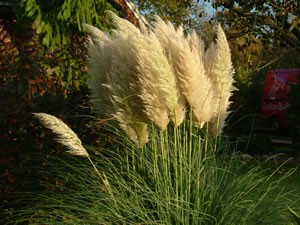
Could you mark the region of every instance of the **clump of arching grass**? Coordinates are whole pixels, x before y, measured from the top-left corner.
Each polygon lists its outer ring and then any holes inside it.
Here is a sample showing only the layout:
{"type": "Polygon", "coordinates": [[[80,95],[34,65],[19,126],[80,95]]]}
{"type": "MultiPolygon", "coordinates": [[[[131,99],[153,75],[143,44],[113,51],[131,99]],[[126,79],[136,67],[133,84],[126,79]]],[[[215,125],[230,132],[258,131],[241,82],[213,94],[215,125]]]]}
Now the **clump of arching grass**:
{"type": "Polygon", "coordinates": [[[220,137],[216,140],[208,139],[206,132],[193,126],[191,120],[185,119],[183,124],[176,128],[170,126],[163,132],[154,125],[149,130],[150,141],[141,148],[125,137],[118,136],[115,147],[107,149],[86,148],[94,167],[87,158],[73,156],[69,158],[53,157],[46,158],[53,164],[48,171],[50,177],[55,177],[55,183],[46,183],[47,191],[39,193],[28,193],[24,195],[22,200],[26,202],[28,207],[16,212],[14,217],[9,217],[9,222],[16,224],[26,223],[35,224],[226,224],[279,224],[280,217],[288,217],[289,213],[285,204],[292,205],[290,193],[278,189],[278,185],[281,180],[272,180],[272,176],[266,175],[259,165],[241,175],[239,171],[241,164],[237,155],[233,153],[230,158],[226,153],[228,149],[228,143],[220,137]]]}

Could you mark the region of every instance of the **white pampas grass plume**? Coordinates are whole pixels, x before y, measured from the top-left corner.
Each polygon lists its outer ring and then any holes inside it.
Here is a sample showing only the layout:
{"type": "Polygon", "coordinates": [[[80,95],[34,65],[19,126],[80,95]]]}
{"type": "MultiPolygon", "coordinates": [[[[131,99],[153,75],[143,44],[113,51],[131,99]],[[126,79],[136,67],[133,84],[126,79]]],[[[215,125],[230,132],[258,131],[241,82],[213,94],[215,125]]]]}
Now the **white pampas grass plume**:
{"type": "Polygon", "coordinates": [[[162,130],[166,129],[169,120],[163,119],[169,117],[173,124],[177,126],[181,123],[184,117],[184,107],[179,105],[178,94],[178,90],[177,90],[175,77],[172,69],[164,53],[162,46],[156,36],[151,32],[144,35],[145,41],[144,46],[137,51],[140,77],[139,75],[141,91],[141,97],[145,106],[145,112],[151,120],[155,122],[162,130]]]}
{"type": "Polygon", "coordinates": [[[200,127],[212,118],[214,111],[212,107],[212,101],[213,95],[211,91],[212,85],[210,79],[206,76],[203,61],[204,44],[198,37],[196,33],[194,32],[187,37],[185,37],[182,26],[176,30],[170,22],[165,23],[160,17],[156,17],[156,23],[154,31],[161,43],[165,51],[169,61],[173,68],[177,81],[178,88],[193,112],[193,121],[196,126],[200,127]]]}
{"type": "Polygon", "coordinates": [[[230,103],[229,99],[234,89],[233,84],[233,72],[234,72],[232,67],[230,49],[224,32],[219,23],[217,30],[217,36],[216,45],[212,44],[205,54],[205,67],[207,72],[213,83],[215,94],[215,104],[216,113],[214,117],[208,122],[209,131],[212,135],[216,135],[220,133],[224,126],[225,120],[229,114],[228,110],[230,103]]]}
{"type": "Polygon", "coordinates": [[[133,141],[137,144],[138,147],[140,147],[147,143],[148,141],[148,135],[147,124],[144,123],[140,121],[134,121],[137,119],[133,118],[125,118],[123,117],[127,115],[124,113],[118,112],[113,116],[115,116],[120,125],[120,128],[124,131],[126,131],[127,136],[133,141]]]}
{"type": "Polygon", "coordinates": [[[34,117],[35,117],[47,128],[48,128],[54,132],[57,136],[56,140],[63,145],[67,147],[69,153],[73,155],[75,155],[89,157],[89,155],[85,148],[82,145],[80,140],[76,134],[61,120],[49,114],[43,113],[33,113],[34,117]]]}
{"type": "Polygon", "coordinates": [[[207,50],[205,51],[203,59],[204,63],[205,70],[208,77],[210,77],[211,81],[212,81],[214,86],[215,86],[218,84],[217,81],[217,75],[215,74],[213,74],[213,70],[216,63],[216,44],[213,42],[212,42],[207,50]]]}
{"type": "Polygon", "coordinates": [[[111,65],[111,57],[109,52],[112,48],[112,42],[109,35],[92,26],[85,24],[84,26],[88,31],[90,36],[87,41],[88,56],[87,60],[88,64],[88,73],[89,75],[88,80],[88,84],[91,89],[91,98],[95,106],[97,111],[102,118],[106,119],[110,117],[112,112],[111,103],[109,100],[110,93],[105,84],[107,84],[107,73],[111,65]]]}
{"type": "Polygon", "coordinates": [[[148,140],[147,124],[145,122],[150,121],[145,113],[145,107],[140,96],[141,92],[140,83],[138,76],[140,75],[138,68],[138,61],[139,59],[137,53],[138,49],[143,48],[142,42],[144,38],[140,31],[132,24],[110,12],[110,15],[118,29],[119,30],[114,30],[114,37],[112,40],[113,45],[110,53],[112,58],[111,65],[107,74],[108,80],[108,87],[111,93],[110,101],[114,109],[112,116],[119,124],[119,126],[127,135],[127,136],[139,146],[145,144],[148,140]]]}
{"type": "Polygon", "coordinates": [[[100,115],[109,118],[113,118],[128,137],[140,146],[148,141],[147,123],[154,122],[160,129],[165,130],[170,120],[176,127],[183,121],[185,114],[185,107],[189,106],[193,113],[194,124],[199,128],[209,121],[216,133],[223,127],[223,123],[228,114],[229,99],[232,89],[232,68],[229,48],[225,35],[220,26],[217,33],[218,37],[216,45],[214,44],[205,52],[203,42],[194,31],[185,37],[182,26],[177,29],[169,22],[165,22],[160,18],[156,16],[156,24],[151,31],[142,26],[142,31],[126,20],[120,18],[112,12],[108,12],[116,27],[111,36],[89,25],[85,25],[90,35],[87,43],[89,55],[88,61],[89,75],[89,85],[92,90],[92,98],[100,115]]]}
{"type": "Polygon", "coordinates": [[[119,123],[119,127],[128,135],[130,139],[137,143],[145,143],[148,139],[147,127],[146,123],[152,121],[163,130],[167,127],[170,118],[174,124],[181,123],[182,119],[175,118],[178,114],[183,118],[185,114],[179,112],[177,107],[178,103],[176,81],[171,67],[168,62],[160,43],[154,34],[145,30],[143,33],[137,28],[126,20],[120,18],[113,13],[109,12],[117,29],[113,31],[112,38],[95,28],[87,25],[90,36],[88,43],[89,57],[89,82],[93,95],[92,97],[101,115],[113,118],[119,123]]]}
{"type": "Polygon", "coordinates": [[[114,31],[113,39],[96,28],[89,29],[91,40],[88,44],[89,55],[89,83],[93,94],[92,98],[97,108],[100,115],[108,118],[112,118],[117,121],[120,128],[128,135],[130,139],[137,143],[145,143],[148,138],[146,123],[143,123],[146,119],[144,114],[141,100],[139,97],[139,86],[137,76],[137,55],[134,53],[136,46],[133,45],[134,40],[130,38],[140,38],[136,35],[139,34],[138,29],[127,21],[123,20],[111,13],[110,13],[118,29],[114,31]],[[94,49],[97,54],[93,54],[94,49]],[[129,29],[124,29],[125,26],[129,29]],[[91,73],[90,68],[92,68],[91,73]]]}
{"type": "Polygon", "coordinates": [[[190,45],[190,46],[191,49],[195,48],[200,56],[204,57],[205,49],[204,41],[199,37],[195,31],[192,31],[189,35],[188,33],[187,39],[190,45]]]}
{"type": "Polygon", "coordinates": [[[178,112],[175,116],[178,103],[175,77],[161,46],[156,36],[151,31],[147,32],[144,28],[142,32],[137,28],[126,20],[120,18],[111,12],[110,13],[116,26],[117,26],[118,30],[114,32],[115,36],[118,40],[118,44],[122,42],[119,40],[125,40],[119,50],[123,52],[127,55],[130,54],[130,61],[127,65],[131,67],[131,76],[135,74],[135,78],[138,82],[138,86],[136,86],[136,91],[142,102],[139,108],[142,108],[143,113],[146,115],[148,121],[152,121],[163,130],[165,130],[169,122],[168,116],[174,124],[177,125],[177,121],[183,121],[177,117],[183,115],[178,112]],[[128,47],[125,52],[124,45],[128,47]]]}

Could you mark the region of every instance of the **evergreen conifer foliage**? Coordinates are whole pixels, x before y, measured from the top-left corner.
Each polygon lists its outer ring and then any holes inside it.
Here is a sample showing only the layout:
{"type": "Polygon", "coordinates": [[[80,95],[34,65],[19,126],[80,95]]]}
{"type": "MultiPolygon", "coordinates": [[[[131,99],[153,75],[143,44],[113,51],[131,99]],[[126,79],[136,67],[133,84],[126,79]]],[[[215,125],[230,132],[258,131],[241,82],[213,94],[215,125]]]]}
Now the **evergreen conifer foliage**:
{"type": "Polygon", "coordinates": [[[21,0],[20,3],[15,10],[17,18],[17,22],[22,23],[32,22],[32,27],[38,35],[41,43],[47,47],[54,47],[63,44],[68,44],[70,41],[68,35],[73,32],[81,32],[83,29],[82,24],[89,23],[87,24],[92,24],[102,30],[107,30],[111,27],[109,22],[109,18],[105,16],[105,10],[113,10],[112,6],[105,0],[46,0],[48,1],[40,0],[21,0]]]}

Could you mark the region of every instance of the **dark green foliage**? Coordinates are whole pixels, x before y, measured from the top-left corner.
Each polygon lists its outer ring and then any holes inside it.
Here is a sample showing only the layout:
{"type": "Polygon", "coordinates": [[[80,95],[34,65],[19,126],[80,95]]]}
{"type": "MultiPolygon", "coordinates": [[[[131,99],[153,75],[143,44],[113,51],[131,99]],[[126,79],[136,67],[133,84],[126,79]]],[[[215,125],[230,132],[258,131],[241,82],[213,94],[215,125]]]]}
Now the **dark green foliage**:
{"type": "MultiPolygon", "coordinates": [[[[37,60],[38,64],[44,69],[48,76],[56,76],[56,82],[65,89],[77,88],[81,85],[84,85],[87,73],[85,58],[87,53],[84,46],[86,36],[83,32],[82,24],[86,23],[91,24],[103,30],[109,31],[111,28],[110,20],[106,15],[105,10],[113,10],[112,6],[104,0],[52,0],[48,1],[36,0],[21,0],[19,5],[15,8],[16,18],[16,24],[19,25],[18,31],[11,35],[15,38],[22,32],[31,34],[31,37],[22,37],[22,41],[27,40],[32,40],[36,43],[39,50],[34,52],[38,57],[42,57],[42,60],[37,60]]],[[[16,29],[15,24],[13,29],[16,29]]]]}
{"type": "Polygon", "coordinates": [[[30,22],[32,23],[32,27],[37,34],[42,44],[48,47],[56,47],[63,44],[67,44],[71,42],[70,35],[75,33],[82,32],[83,30],[82,24],[91,24],[103,30],[109,30],[111,26],[108,19],[105,15],[105,10],[113,10],[112,6],[104,0],[46,0],[48,1],[40,0],[21,0],[19,5],[15,10],[18,22],[23,24],[30,22]]]}
{"type": "Polygon", "coordinates": [[[255,131],[258,124],[258,119],[260,115],[261,109],[261,101],[263,90],[265,75],[267,70],[262,70],[258,72],[252,71],[245,66],[239,65],[236,68],[236,72],[234,77],[235,81],[234,85],[237,89],[233,94],[232,99],[231,97],[232,102],[230,110],[232,111],[232,113],[228,120],[228,125],[229,131],[235,135],[239,136],[246,135],[252,135],[255,131]]]}
{"type": "Polygon", "coordinates": [[[293,145],[297,148],[295,149],[299,150],[300,144],[300,116],[299,118],[300,112],[300,97],[299,99],[300,93],[300,78],[299,76],[296,85],[292,85],[290,93],[288,95],[288,100],[291,106],[287,108],[286,115],[287,120],[289,125],[291,129],[290,133],[293,138],[293,145]]]}

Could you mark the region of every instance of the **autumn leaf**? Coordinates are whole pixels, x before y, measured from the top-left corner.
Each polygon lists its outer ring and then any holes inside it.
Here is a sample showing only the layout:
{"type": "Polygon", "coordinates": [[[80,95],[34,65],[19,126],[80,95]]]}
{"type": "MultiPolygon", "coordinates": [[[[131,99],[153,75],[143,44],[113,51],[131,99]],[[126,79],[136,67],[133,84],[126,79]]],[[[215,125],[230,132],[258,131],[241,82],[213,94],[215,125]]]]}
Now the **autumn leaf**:
{"type": "Polygon", "coordinates": [[[26,64],[25,67],[28,71],[31,67],[29,64],[26,64]]]}
{"type": "Polygon", "coordinates": [[[39,77],[37,77],[36,82],[38,84],[42,82],[42,79],[39,77]]]}
{"type": "Polygon", "coordinates": [[[28,83],[30,85],[34,85],[35,83],[35,81],[33,80],[29,80],[28,83]]]}

